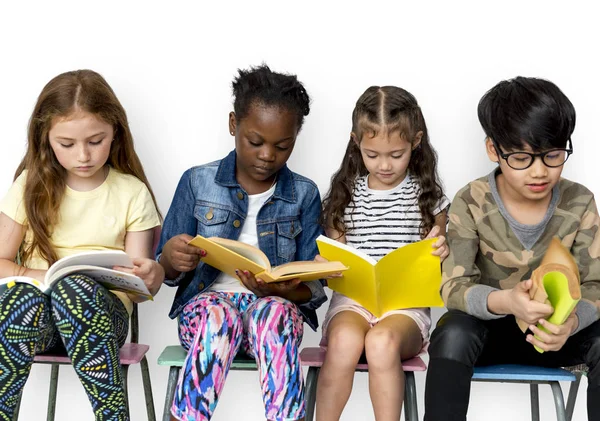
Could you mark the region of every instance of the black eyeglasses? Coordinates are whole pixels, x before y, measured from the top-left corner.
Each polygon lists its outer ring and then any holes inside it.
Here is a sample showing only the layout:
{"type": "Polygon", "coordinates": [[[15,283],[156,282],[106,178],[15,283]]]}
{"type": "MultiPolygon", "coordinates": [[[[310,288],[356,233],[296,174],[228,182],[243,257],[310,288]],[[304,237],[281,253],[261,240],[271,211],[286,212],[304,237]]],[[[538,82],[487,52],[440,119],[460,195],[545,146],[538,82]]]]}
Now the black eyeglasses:
{"type": "Polygon", "coordinates": [[[516,152],[504,153],[503,154],[496,142],[492,141],[499,156],[504,159],[510,168],[517,170],[523,170],[529,168],[534,162],[535,158],[539,156],[546,167],[554,168],[562,166],[573,152],[571,139],[569,138],[567,143],[568,148],[562,149],[554,149],[541,153],[516,152]]]}

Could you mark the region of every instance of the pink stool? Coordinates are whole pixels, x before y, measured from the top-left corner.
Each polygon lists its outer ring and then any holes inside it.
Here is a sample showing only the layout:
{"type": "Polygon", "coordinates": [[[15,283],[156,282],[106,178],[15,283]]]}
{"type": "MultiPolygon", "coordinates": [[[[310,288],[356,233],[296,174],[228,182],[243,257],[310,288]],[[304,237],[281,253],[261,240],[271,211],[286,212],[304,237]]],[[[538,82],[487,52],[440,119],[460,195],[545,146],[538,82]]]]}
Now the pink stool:
{"type": "MultiPolygon", "coordinates": [[[[148,362],[146,356],[149,349],[148,345],[137,343],[139,332],[138,327],[137,304],[134,304],[134,310],[132,314],[130,323],[131,327],[131,342],[125,344],[120,349],[120,359],[124,385],[126,402],[127,408],[129,413],[128,384],[128,370],[130,365],[139,364],[141,368],[147,415],[149,421],[155,421],[156,419],[148,362]]],[[[34,357],[34,363],[52,365],[49,393],[47,416],[47,421],[54,421],[55,417],[59,370],[60,365],[71,365],[71,360],[66,354],[39,354],[34,357]]],[[[17,421],[19,416],[20,402],[20,397],[13,416],[13,421],[17,421]]]]}
{"type": "MultiPolygon", "coordinates": [[[[323,364],[326,352],[322,347],[313,347],[309,348],[305,348],[300,352],[301,366],[309,367],[307,377],[305,393],[306,393],[306,421],[313,421],[315,409],[317,381],[320,369],[323,364]]],[[[416,386],[414,376],[414,371],[425,371],[427,367],[420,357],[416,357],[409,360],[402,361],[402,366],[406,377],[404,407],[406,421],[418,421],[418,414],[416,394],[416,386]]],[[[359,363],[355,370],[359,372],[368,372],[368,365],[365,363],[359,363]]]]}

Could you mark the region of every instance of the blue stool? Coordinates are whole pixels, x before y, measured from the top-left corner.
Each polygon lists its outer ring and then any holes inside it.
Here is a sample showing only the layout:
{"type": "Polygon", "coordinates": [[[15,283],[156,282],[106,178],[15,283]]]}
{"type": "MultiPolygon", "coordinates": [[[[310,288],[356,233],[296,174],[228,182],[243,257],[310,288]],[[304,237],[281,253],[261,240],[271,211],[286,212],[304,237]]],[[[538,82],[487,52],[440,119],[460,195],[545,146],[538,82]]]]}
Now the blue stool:
{"type": "Polygon", "coordinates": [[[559,381],[578,382],[579,377],[569,371],[559,368],[547,368],[534,366],[518,365],[494,365],[490,366],[475,367],[472,381],[491,382],[518,383],[523,383],[530,384],[531,405],[532,421],[539,421],[539,397],[538,384],[550,384],[553,394],[558,421],[570,421],[572,415],[573,407],[569,408],[569,414],[566,410],[562,391],[559,381]]]}

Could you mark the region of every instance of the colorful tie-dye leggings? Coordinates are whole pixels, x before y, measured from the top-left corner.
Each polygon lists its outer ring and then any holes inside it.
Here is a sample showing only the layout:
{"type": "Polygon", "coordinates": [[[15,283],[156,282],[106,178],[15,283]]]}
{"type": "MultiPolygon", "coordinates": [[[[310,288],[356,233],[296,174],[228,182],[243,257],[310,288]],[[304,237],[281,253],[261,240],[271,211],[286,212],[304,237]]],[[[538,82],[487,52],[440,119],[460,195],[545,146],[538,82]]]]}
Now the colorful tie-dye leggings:
{"type": "Polygon", "coordinates": [[[53,352],[66,349],[73,362],[73,366],[83,384],[93,408],[96,420],[128,420],[119,357],[119,348],[126,340],[128,329],[128,314],[122,302],[114,295],[88,277],[73,275],[58,281],[54,286],[50,297],[29,284],[19,284],[0,292],[0,421],[11,421],[18,400],[29,374],[35,353],[53,352]]]}
{"type": "Polygon", "coordinates": [[[299,348],[303,332],[303,321],[300,311],[294,303],[279,297],[260,297],[247,293],[208,292],[200,294],[187,303],[179,318],[179,336],[182,345],[189,351],[179,378],[171,411],[177,419],[187,421],[198,421],[209,420],[213,414],[231,364],[240,347],[250,356],[256,358],[265,409],[265,415],[268,420],[297,420],[304,417],[305,410],[302,372],[299,359],[299,348]]]}

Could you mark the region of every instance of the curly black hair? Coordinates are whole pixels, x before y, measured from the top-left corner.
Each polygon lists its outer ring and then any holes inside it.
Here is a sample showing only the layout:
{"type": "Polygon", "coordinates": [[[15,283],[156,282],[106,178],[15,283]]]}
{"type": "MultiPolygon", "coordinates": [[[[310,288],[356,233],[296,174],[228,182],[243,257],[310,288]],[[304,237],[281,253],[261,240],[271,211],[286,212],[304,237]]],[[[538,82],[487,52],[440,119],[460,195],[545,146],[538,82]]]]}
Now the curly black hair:
{"type": "Polygon", "coordinates": [[[308,115],[310,110],[310,98],[303,85],[295,75],[273,72],[265,63],[260,66],[252,67],[248,70],[237,69],[239,74],[232,82],[232,88],[234,99],[234,110],[237,121],[241,120],[247,116],[252,106],[256,104],[281,107],[296,113],[298,120],[298,127],[301,128],[304,121],[304,117],[308,115]]]}

